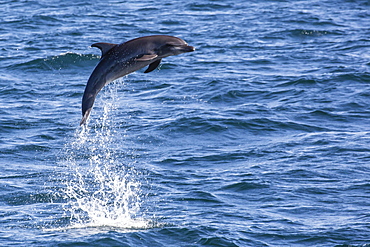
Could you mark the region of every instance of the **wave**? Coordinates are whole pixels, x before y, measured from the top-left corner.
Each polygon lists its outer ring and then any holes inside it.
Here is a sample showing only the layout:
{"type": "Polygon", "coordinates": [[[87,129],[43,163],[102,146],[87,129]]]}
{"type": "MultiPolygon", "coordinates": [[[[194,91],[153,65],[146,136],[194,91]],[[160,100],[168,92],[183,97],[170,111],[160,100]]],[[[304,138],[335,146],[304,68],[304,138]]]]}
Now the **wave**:
{"type": "Polygon", "coordinates": [[[221,190],[225,190],[235,192],[243,192],[256,189],[262,189],[269,188],[269,185],[265,184],[265,183],[247,182],[236,182],[222,187],[221,190]]]}
{"type": "Polygon", "coordinates": [[[192,11],[207,11],[228,10],[232,8],[233,6],[230,4],[212,3],[202,4],[204,3],[192,3],[187,5],[187,8],[192,11]]]}
{"type": "Polygon", "coordinates": [[[171,132],[192,134],[199,135],[227,132],[228,136],[237,138],[241,134],[240,131],[265,133],[287,131],[303,131],[308,132],[328,130],[322,127],[307,123],[302,123],[285,119],[276,120],[263,117],[255,118],[227,118],[223,119],[211,118],[191,117],[189,118],[180,118],[170,123],[166,123],[165,126],[161,126],[160,129],[166,129],[171,132]]]}
{"type": "Polygon", "coordinates": [[[59,55],[47,57],[48,58],[40,58],[10,66],[7,68],[14,70],[24,70],[32,72],[39,71],[51,70],[52,71],[64,69],[75,69],[79,67],[83,67],[90,66],[90,61],[95,61],[100,58],[99,56],[90,54],[82,54],[71,52],[67,52],[59,55]]]}

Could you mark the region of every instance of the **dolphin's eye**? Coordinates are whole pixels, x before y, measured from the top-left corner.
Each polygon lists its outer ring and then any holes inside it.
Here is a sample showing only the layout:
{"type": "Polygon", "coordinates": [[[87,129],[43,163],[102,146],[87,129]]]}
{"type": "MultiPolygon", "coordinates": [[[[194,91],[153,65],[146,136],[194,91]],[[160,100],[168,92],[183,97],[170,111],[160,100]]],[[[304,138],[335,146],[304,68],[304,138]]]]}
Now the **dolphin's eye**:
{"type": "Polygon", "coordinates": [[[163,50],[172,50],[174,46],[173,44],[169,43],[164,43],[166,44],[162,45],[160,49],[163,50]]]}

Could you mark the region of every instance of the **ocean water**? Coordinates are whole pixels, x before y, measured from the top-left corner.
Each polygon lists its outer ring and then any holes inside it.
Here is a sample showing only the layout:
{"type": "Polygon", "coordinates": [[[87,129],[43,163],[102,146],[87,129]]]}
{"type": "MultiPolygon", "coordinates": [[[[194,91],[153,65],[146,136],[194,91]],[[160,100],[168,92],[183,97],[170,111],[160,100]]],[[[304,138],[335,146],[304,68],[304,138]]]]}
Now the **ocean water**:
{"type": "Polygon", "coordinates": [[[101,1],[7,0],[0,3],[0,246],[370,246],[370,2],[358,0],[303,0],[233,1],[229,0],[167,1],[132,1],[111,0],[101,1]],[[89,46],[96,42],[121,43],[134,38],[154,34],[162,34],[180,37],[196,48],[195,52],[163,59],[160,69],[147,74],[140,70],[110,84],[99,93],[87,127],[80,127],[82,94],[88,78],[100,57],[100,51],[89,46]]]}

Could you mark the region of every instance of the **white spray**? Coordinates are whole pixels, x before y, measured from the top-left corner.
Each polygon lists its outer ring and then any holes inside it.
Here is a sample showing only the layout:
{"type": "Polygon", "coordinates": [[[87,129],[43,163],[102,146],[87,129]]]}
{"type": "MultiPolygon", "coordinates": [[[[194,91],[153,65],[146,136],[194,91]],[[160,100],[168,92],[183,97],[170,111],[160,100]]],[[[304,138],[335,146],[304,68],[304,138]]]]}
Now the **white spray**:
{"type": "Polygon", "coordinates": [[[104,113],[102,118],[95,121],[94,128],[84,127],[76,132],[73,142],[66,147],[66,166],[69,168],[70,176],[65,183],[66,187],[64,193],[67,200],[65,207],[66,213],[71,220],[71,227],[93,227],[106,226],[123,228],[128,229],[139,229],[148,228],[150,223],[143,218],[141,207],[143,194],[142,189],[141,176],[140,172],[136,170],[132,161],[126,163],[125,158],[119,156],[122,151],[121,147],[123,140],[117,141],[117,133],[115,130],[114,117],[110,116],[112,109],[116,108],[117,83],[107,87],[111,91],[104,94],[108,99],[100,100],[104,105],[104,113]]]}

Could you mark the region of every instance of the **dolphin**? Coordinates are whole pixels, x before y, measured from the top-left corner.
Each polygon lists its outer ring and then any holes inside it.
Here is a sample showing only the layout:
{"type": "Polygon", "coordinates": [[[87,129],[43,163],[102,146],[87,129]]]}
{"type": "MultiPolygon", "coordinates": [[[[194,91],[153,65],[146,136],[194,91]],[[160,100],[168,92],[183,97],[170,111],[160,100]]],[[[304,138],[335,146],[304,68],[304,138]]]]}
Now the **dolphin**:
{"type": "Polygon", "coordinates": [[[101,43],[95,43],[90,46],[100,48],[102,54],[101,59],[93,71],[86,85],[82,100],[82,118],[80,125],[85,124],[91,112],[96,96],[105,85],[117,79],[142,68],[149,65],[143,73],[149,73],[157,68],[163,58],[170,56],[178,55],[182,53],[191,52],[195,50],[194,46],[190,46],[183,40],[176,37],[164,35],[153,35],[134,39],[121,44],[101,43]]]}

